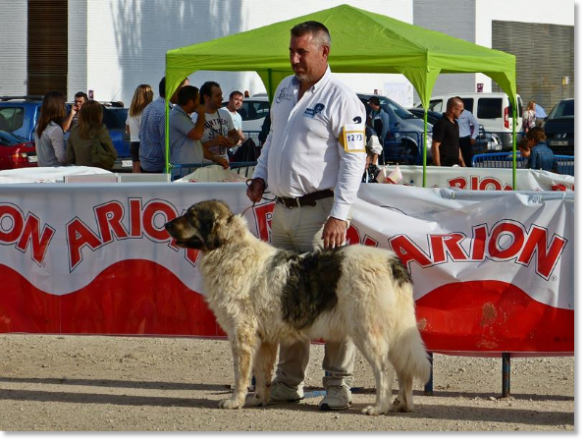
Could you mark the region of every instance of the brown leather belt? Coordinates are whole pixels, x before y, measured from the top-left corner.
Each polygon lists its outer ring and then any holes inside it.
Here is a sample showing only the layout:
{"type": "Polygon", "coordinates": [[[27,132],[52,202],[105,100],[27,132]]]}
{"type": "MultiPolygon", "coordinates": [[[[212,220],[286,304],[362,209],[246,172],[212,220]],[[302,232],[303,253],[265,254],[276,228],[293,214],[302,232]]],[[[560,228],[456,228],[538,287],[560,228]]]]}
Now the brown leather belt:
{"type": "Polygon", "coordinates": [[[319,191],[296,198],[277,197],[277,201],[283,205],[288,208],[293,208],[307,206],[315,206],[317,200],[318,200],[335,196],[332,190],[327,189],[325,190],[319,191]]]}

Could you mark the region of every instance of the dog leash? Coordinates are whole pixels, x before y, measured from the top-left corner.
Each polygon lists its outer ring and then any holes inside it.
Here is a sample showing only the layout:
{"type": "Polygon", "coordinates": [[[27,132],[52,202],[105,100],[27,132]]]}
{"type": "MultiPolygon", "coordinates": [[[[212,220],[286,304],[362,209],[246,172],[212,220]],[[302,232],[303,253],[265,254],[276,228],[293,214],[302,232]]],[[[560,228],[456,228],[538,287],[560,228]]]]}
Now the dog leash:
{"type": "MultiPolygon", "coordinates": [[[[247,211],[254,208],[256,204],[256,202],[253,202],[253,204],[245,209],[243,210],[245,211],[241,212],[241,216],[244,216],[247,211]]],[[[272,198],[267,198],[263,196],[262,195],[261,199],[269,202],[276,201],[276,197],[272,198]]],[[[246,183],[247,187],[249,187],[251,182],[254,180],[252,179],[247,179],[245,183],[246,183]]],[[[269,193],[267,192],[263,192],[263,195],[269,193]]]]}

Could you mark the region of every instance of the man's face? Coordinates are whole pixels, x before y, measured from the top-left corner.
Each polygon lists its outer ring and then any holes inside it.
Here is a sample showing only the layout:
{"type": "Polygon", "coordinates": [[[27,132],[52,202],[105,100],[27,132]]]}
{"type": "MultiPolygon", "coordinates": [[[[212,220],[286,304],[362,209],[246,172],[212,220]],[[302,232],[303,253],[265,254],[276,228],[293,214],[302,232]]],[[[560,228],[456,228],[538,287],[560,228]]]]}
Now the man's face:
{"type": "Polygon", "coordinates": [[[222,105],[223,97],[221,88],[220,88],[216,86],[212,86],[211,92],[211,96],[209,97],[205,97],[208,102],[212,108],[216,110],[222,107],[222,105]]]}
{"type": "Polygon", "coordinates": [[[236,111],[241,108],[241,107],[243,103],[243,96],[237,94],[231,97],[229,103],[229,107],[231,111],[236,111]]]}
{"type": "Polygon", "coordinates": [[[380,109],[380,106],[375,104],[371,102],[368,102],[369,106],[372,110],[377,111],[380,109]]]}
{"type": "Polygon", "coordinates": [[[86,101],[84,97],[75,97],[74,100],[74,106],[77,111],[79,111],[84,103],[86,101]]]}
{"type": "Polygon", "coordinates": [[[299,37],[291,36],[289,51],[291,66],[298,80],[302,83],[313,83],[320,79],[327,67],[327,58],[329,51],[329,47],[325,46],[320,48],[313,41],[313,35],[309,33],[299,37]]]}
{"type": "Polygon", "coordinates": [[[460,103],[455,103],[453,107],[452,108],[452,112],[455,118],[459,118],[463,111],[464,111],[464,107],[463,103],[459,102],[460,103]]]}

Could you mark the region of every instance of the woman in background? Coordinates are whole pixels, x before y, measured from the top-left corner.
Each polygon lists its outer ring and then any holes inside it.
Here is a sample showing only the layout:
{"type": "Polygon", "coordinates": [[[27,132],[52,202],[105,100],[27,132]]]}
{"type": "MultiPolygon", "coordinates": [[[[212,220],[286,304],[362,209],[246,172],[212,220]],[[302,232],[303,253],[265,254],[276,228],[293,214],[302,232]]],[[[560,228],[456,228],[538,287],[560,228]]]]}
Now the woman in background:
{"type": "Polygon", "coordinates": [[[71,124],[72,119],[76,112],[73,108],[66,119],[66,99],[65,95],[57,91],[51,91],[44,96],[37,125],[34,134],[34,138],[39,167],[55,167],[67,165],[64,131],[68,130],[71,124]]]}
{"type": "Polygon", "coordinates": [[[111,151],[114,158],[117,158],[117,152],[114,147],[106,126],[102,124],[103,116],[103,107],[99,102],[92,100],[87,100],[80,109],[78,123],[71,130],[71,134],[67,142],[67,153],[66,158],[69,163],[79,166],[93,166],[91,155],[91,148],[96,138],[98,139],[101,144],[111,151]]]}
{"type": "Polygon", "coordinates": [[[523,120],[522,122],[524,133],[528,133],[529,130],[536,126],[536,101],[529,101],[526,108],[525,112],[523,114],[523,120]]]}
{"type": "Polygon", "coordinates": [[[130,106],[126,123],[126,130],[130,137],[130,149],[133,167],[133,173],[140,173],[139,147],[140,145],[139,135],[142,113],[146,106],[153,101],[153,92],[151,86],[147,84],[141,84],[136,89],[130,106]]]}

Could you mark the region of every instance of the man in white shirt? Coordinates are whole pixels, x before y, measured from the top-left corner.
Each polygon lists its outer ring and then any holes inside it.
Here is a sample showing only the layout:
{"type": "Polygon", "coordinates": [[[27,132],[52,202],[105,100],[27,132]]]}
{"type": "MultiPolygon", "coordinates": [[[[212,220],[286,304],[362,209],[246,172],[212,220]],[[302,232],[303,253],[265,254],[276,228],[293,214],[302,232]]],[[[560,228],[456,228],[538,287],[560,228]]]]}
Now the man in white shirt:
{"type": "Polygon", "coordinates": [[[208,81],[201,86],[200,93],[200,100],[205,109],[205,117],[204,132],[201,140],[204,151],[204,157],[212,161],[221,165],[225,169],[229,168],[229,162],[228,149],[234,146],[238,137],[238,133],[234,126],[233,121],[229,113],[226,109],[221,108],[223,99],[222,91],[218,83],[212,81],[208,81]]]}
{"type": "MultiPolygon", "coordinates": [[[[290,60],[295,75],[285,78],[277,88],[271,110],[272,129],[264,145],[252,180],[247,190],[247,195],[253,203],[259,201],[265,189],[277,196],[271,227],[272,243],[277,247],[304,252],[319,248],[332,249],[345,245],[351,206],[356,199],[366,161],[365,144],[365,109],[355,93],[331,74],[327,61],[331,45],[330,35],[326,27],[318,22],[305,22],[291,29],[290,60]]],[[[352,342],[348,340],[341,343],[326,343],[323,365],[327,375],[322,379],[328,393],[319,406],[323,410],[336,410],[348,408],[351,401],[351,385],[355,348],[352,342]]],[[[303,382],[309,358],[310,343],[306,341],[290,345],[281,343],[279,364],[271,388],[271,402],[293,402],[303,399],[303,382]]]]}
{"type": "Polygon", "coordinates": [[[243,124],[242,117],[238,111],[242,106],[244,98],[243,92],[237,91],[230,92],[229,101],[226,107],[222,108],[228,111],[232,118],[235,129],[238,131],[238,138],[237,143],[235,147],[240,146],[245,139],[242,129],[243,124]]]}
{"type": "MultiPolygon", "coordinates": [[[[472,112],[464,109],[457,119],[457,122],[459,126],[459,143],[465,164],[465,166],[472,167],[473,147],[479,133],[479,122],[472,112]]],[[[462,100],[460,97],[455,97],[462,100]]]]}

